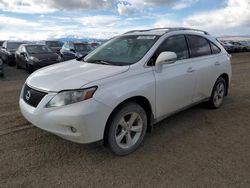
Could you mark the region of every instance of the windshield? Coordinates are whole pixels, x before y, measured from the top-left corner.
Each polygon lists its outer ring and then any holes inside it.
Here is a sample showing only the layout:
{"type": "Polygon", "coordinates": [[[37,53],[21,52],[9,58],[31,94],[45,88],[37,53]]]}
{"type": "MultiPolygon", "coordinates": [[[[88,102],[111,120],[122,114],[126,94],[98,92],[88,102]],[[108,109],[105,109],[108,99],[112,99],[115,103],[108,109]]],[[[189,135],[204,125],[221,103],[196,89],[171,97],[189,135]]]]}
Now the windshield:
{"type": "Polygon", "coordinates": [[[33,45],[31,46],[27,46],[26,49],[28,53],[33,54],[40,54],[49,53],[53,53],[51,49],[46,46],[36,45],[38,46],[33,45]]]}
{"type": "Polygon", "coordinates": [[[17,51],[18,47],[23,43],[16,43],[10,42],[12,43],[8,42],[7,44],[7,48],[10,49],[16,49],[17,51]]]}
{"type": "Polygon", "coordinates": [[[62,47],[63,46],[62,42],[58,41],[46,41],[46,45],[50,47],[62,47]]]}
{"type": "Polygon", "coordinates": [[[113,65],[130,65],[135,63],[139,61],[145,55],[158,39],[159,37],[160,36],[146,35],[133,35],[129,36],[122,36],[112,39],[101,46],[92,54],[91,54],[84,59],[87,62],[94,63],[98,61],[107,62],[113,65]]]}
{"type": "Polygon", "coordinates": [[[74,47],[75,45],[75,50],[78,52],[89,52],[95,49],[94,48],[92,45],[88,44],[75,44],[74,47]]]}

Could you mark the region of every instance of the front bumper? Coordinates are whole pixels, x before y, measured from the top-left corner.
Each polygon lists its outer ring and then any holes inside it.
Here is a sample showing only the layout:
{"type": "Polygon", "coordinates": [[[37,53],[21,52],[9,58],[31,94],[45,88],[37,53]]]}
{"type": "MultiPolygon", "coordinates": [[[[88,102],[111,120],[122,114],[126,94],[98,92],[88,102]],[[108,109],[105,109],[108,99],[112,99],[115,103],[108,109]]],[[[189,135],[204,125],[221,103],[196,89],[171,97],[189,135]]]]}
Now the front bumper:
{"type": "Polygon", "coordinates": [[[55,61],[51,61],[37,62],[31,62],[31,64],[33,64],[34,69],[38,69],[51,65],[61,62],[57,60],[53,60],[55,61]]]}
{"type": "Polygon", "coordinates": [[[50,132],[63,138],[70,141],[80,143],[89,143],[97,141],[103,139],[104,131],[107,120],[112,111],[111,108],[103,104],[92,99],[61,107],[57,107],[47,108],[43,107],[55,96],[55,93],[49,93],[43,98],[36,108],[29,105],[20,97],[19,103],[21,111],[24,117],[30,122],[36,126],[46,131],[50,132]],[[72,131],[72,127],[73,127],[75,131],[72,131]]]}

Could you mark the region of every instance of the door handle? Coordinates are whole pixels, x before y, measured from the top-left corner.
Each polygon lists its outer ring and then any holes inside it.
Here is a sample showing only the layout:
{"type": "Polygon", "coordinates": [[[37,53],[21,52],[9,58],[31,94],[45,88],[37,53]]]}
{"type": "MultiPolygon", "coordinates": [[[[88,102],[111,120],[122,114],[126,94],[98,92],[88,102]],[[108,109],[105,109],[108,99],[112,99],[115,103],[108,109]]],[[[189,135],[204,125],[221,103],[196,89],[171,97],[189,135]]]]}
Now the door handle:
{"type": "Polygon", "coordinates": [[[213,65],[218,66],[220,65],[220,62],[216,61],[218,62],[214,62],[216,63],[213,65]]]}
{"type": "Polygon", "coordinates": [[[192,67],[189,67],[187,70],[188,73],[191,73],[195,71],[192,67]]]}

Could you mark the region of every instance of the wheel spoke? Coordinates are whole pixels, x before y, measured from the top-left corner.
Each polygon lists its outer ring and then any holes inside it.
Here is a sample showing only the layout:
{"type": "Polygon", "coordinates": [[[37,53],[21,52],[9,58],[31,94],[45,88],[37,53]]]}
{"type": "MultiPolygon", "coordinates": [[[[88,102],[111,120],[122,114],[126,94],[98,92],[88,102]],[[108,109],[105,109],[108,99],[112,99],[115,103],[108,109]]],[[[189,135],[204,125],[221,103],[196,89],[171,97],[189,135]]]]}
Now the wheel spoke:
{"type": "Polygon", "coordinates": [[[137,125],[139,126],[132,126],[131,129],[132,132],[141,132],[142,130],[142,125],[137,125]]]}
{"type": "Polygon", "coordinates": [[[126,131],[122,131],[117,137],[116,135],[116,139],[117,143],[121,143],[122,140],[126,134],[126,131]]]}
{"type": "Polygon", "coordinates": [[[119,125],[120,125],[124,128],[128,127],[127,126],[127,124],[124,118],[125,117],[121,118],[120,123],[119,121],[119,125]]]}
{"type": "Polygon", "coordinates": [[[129,133],[127,134],[126,135],[126,143],[127,147],[129,147],[133,145],[133,143],[132,138],[130,133],[129,133]]]}
{"type": "Polygon", "coordinates": [[[130,118],[129,121],[129,125],[131,128],[133,124],[138,117],[138,114],[136,113],[132,113],[130,118]]]}

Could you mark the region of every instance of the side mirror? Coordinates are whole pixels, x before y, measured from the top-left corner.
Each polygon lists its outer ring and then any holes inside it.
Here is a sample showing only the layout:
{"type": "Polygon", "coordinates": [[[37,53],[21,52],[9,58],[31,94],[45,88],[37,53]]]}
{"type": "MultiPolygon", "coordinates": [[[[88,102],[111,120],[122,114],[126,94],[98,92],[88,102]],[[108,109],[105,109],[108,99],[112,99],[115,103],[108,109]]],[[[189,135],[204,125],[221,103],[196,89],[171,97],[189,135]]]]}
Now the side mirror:
{"type": "Polygon", "coordinates": [[[75,50],[74,49],[70,49],[70,51],[75,53],[75,50]]]}
{"type": "Polygon", "coordinates": [[[20,55],[25,56],[25,52],[21,52],[20,55]]]}
{"type": "Polygon", "coordinates": [[[177,60],[177,56],[175,52],[162,52],[158,57],[155,64],[156,70],[156,72],[161,72],[162,66],[164,64],[171,64],[176,62],[177,60]]]}

